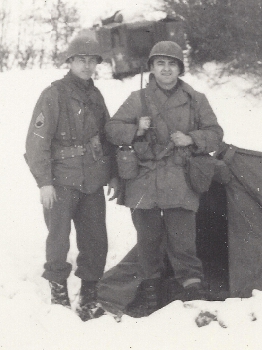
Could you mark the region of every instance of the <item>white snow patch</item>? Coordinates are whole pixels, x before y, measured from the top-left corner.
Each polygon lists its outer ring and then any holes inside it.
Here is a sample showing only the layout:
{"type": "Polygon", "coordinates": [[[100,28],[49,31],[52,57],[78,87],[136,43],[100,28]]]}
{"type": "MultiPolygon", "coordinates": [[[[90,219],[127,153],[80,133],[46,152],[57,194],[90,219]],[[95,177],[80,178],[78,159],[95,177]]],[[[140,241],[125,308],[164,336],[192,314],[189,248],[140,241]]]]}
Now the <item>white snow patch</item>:
{"type": "MultiPolygon", "coordinates": [[[[64,70],[49,69],[51,70],[13,71],[0,74],[1,96],[0,104],[1,154],[1,162],[0,203],[1,207],[0,264],[0,305],[1,325],[0,348],[6,350],[42,350],[100,349],[142,350],[177,349],[186,350],[203,349],[252,350],[261,349],[260,339],[262,319],[262,291],[255,290],[252,297],[248,299],[229,299],[225,302],[194,302],[186,306],[181,302],[174,302],[147,318],[133,319],[125,315],[120,324],[109,315],[84,323],[71,311],[62,307],[50,305],[48,283],[40,277],[43,269],[46,232],[37,187],[23,158],[25,139],[34,106],[42,90],[54,80],[59,79],[65,74],[64,70]],[[208,311],[217,315],[217,319],[205,327],[198,328],[194,320],[201,311],[208,311]]],[[[244,77],[227,77],[217,78],[217,66],[211,63],[198,75],[187,74],[182,78],[195,88],[206,94],[225,132],[225,141],[239,147],[262,151],[261,133],[262,127],[261,109],[262,101],[244,92],[253,84],[244,77]]],[[[109,250],[106,269],[110,268],[122,259],[135,243],[136,237],[128,208],[118,207],[114,201],[107,203],[107,219],[109,239],[109,250]]],[[[109,79],[96,80],[95,84],[101,89],[111,114],[116,111],[130,92],[140,88],[140,75],[122,81],[109,79]]],[[[75,307],[79,288],[79,279],[72,274],[69,280],[70,296],[75,307]]],[[[74,232],[72,232],[70,252],[68,258],[75,268],[75,259],[77,252],[74,232]]],[[[144,86],[148,75],[144,75],[144,86]]]]}

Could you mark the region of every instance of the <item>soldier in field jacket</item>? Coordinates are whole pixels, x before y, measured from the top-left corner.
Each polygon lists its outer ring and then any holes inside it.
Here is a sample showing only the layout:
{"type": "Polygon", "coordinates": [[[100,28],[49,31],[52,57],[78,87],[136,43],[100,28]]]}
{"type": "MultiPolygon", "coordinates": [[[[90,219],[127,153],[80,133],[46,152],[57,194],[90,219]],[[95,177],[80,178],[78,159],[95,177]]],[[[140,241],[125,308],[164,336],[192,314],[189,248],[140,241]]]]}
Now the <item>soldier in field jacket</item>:
{"type": "Polygon", "coordinates": [[[123,150],[128,147],[132,147],[138,162],[137,173],[125,181],[124,204],[131,209],[132,219],[137,232],[138,259],[141,266],[144,280],[143,284],[147,298],[147,309],[144,314],[149,314],[158,307],[158,295],[161,267],[161,256],[160,247],[164,237],[166,241],[167,252],[177,280],[185,290],[184,295],[185,300],[208,297],[204,288],[202,262],[196,257],[196,232],[195,215],[199,205],[199,194],[194,191],[186,175],[187,159],[192,155],[204,155],[217,150],[222,140],[223,132],[204,94],[197,92],[178,77],[184,72],[183,53],[181,49],[176,43],[169,41],[158,42],[152,49],[148,61],[151,73],[148,85],[145,89],[132,93],[106,125],[106,129],[108,140],[116,145],[121,146],[123,150]]]}
{"type": "Polygon", "coordinates": [[[94,317],[94,311],[96,307],[96,286],[104,271],[108,247],[105,219],[105,201],[103,187],[108,185],[108,192],[114,189],[113,198],[117,195],[118,181],[117,179],[114,146],[106,140],[104,126],[109,119],[109,115],[101,93],[95,86],[91,77],[94,73],[97,65],[102,59],[97,43],[85,37],[76,37],[69,46],[66,60],[70,67],[68,74],[62,79],[54,82],[43,91],[35,107],[29,129],[26,142],[26,160],[40,190],[41,203],[43,204],[45,221],[49,232],[46,243],[46,259],[43,275],[50,283],[52,303],[56,303],[70,307],[70,301],[68,296],[67,281],[72,268],[71,264],[66,260],[69,249],[69,236],[71,229],[71,221],[74,222],[79,253],[76,263],[77,267],[75,274],[81,279],[80,302],[78,308],[79,315],[84,321],[94,317]]]}

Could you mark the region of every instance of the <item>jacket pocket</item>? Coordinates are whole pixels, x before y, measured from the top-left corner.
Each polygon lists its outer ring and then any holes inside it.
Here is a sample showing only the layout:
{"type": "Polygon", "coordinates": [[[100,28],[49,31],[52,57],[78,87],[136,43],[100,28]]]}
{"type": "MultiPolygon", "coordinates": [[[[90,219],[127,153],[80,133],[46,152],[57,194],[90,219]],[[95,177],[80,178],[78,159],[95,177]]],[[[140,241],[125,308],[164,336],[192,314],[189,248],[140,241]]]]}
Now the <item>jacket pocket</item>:
{"type": "Polygon", "coordinates": [[[53,163],[52,167],[53,169],[52,173],[53,177],[53,180],[55,184],[72,186],[76,186],[77,187],[82,184],[83,180],[81,157],[72,157],[68,158],[63,158],[54,160],[53,163]]]}

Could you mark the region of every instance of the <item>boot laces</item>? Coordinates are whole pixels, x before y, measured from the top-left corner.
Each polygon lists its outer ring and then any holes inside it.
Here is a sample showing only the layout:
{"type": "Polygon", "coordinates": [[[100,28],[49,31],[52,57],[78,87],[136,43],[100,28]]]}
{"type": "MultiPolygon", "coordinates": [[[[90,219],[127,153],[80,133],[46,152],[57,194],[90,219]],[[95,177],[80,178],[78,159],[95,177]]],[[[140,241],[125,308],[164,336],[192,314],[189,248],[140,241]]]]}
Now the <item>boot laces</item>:
{"type": "Polygon", "coordinates": [[[51,303],[54,304],[59,304],[70,308],[70,304],[67,287],[66,282],[61,284],[57,282],[51,281],[49,283],[51,290],[51,303]]]}

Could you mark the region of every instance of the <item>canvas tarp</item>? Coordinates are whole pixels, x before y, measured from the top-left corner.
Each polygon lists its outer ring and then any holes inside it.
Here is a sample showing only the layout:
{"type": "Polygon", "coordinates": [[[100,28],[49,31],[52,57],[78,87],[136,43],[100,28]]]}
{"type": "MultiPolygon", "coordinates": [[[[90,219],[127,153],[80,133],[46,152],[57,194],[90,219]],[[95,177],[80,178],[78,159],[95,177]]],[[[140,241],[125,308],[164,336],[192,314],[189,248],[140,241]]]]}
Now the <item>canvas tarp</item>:
{"type": "MultiPolygon", "coordinates": [[[[200,254],[201,259],[213,257],[213,261],[206,271],[209,275],[210,281],[214,280],[212,265],[218,262],[223,270],[228,269],[229,281],[229,296],[234,297],[250,297],[253,289],[262,289],[262,153],[238,148],[227,144],[227,150],[223,152],[225,162],[232,176],[230,181],[222,185],[213,183],[209,191],[203,197],[201,202],[197,220],[198,225],[200,254]],[[220,242],[229,246],[226,253],[220,242]],[[225,198],[223,201],[223,192],[224,188],[225,198]],[[229,259],[228,264],[224,260],[229,259]]],[[[110,312],[123,311],[125,307],[135,296],[142,279],[140,278],[136,247],[134,247],[120,263],[106,272],[99,286],[99,299],[110,312]]]]}
{"type": "Polygon", "coordinates": [[[257,289],[262,290],[262,153],[258,152],[241,149],[231,146],[230,145],[228,153],[225,157],[225,161],[233,174],[233,178],[226,186],[228,206],[227,212],[228,214],[228,230],[229,252],[229,272],[230,294],[233,297],[250,297],[253,289],[257,289]]]}
{"type": "Polygon", "coordinates": [[[139,273],[139,265],[137,259],[137,251],[135,246],[130,251],[118,264],[105,273],[98,287],[98,291],[99,301],[107,311],[117,314],[125,309],[126,305],[130,303],[135,297],[139,286],[142,280],[139,273]]]}

